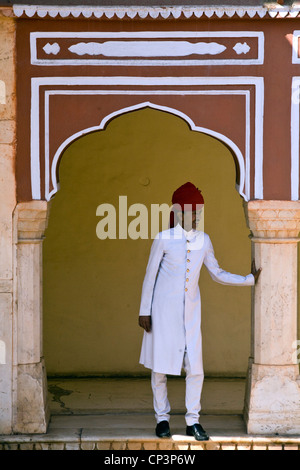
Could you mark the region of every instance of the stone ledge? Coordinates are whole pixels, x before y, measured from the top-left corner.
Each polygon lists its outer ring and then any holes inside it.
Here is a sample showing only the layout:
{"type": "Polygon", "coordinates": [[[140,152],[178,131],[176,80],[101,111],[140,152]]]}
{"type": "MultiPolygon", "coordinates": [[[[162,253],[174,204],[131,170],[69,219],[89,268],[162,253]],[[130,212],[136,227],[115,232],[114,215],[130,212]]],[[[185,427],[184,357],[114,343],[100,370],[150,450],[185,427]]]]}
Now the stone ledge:
{"type": "Polygon", "coordinates": [[[300,450],[300,436],[291,437],[277,436],[271,436],[267,437],[263,436],[225,436],[211,435],[210,441],[198,442],[191,437],[187,437],[183,435],[174,435],[169,439],[159,439],[155,437],[133,437],[133,438],[114,436],[106,437],[101,438],[97,437],[99,430],[87,430],[81,429],[73,430],[66,428],[64,429],[57,429],[49,434],[39,435],[30,434],[24,435],[20,435],[0,436],[0,450],[98,450],[113,451],[130,450],[134,451],[139,450],[151,451],[152,450],[168,451],[227,450],[300,450]]]}
{"type": "Polygon", "coordinates": [[[294,439],[275,439],[271,438],[247,439],[232,438],[222,439],[211,439],[210,441],[198,442],[193,439],[180,440],[172,439],[111,439],[96,441],[82,441],[79,436],[73,436],[73,439],[65,439],[64,441],[56,440],[51,441],[34,438],[29,439],[24,436],[12,436],[0,441],[0,450],[100,450],[115,451],[125,450],[134,451],[138,450],[145,451],[153,450],[168,451],[175,451],[180,450],[187,451],[210,450],[300,450],[300,438],[294,439]]]}

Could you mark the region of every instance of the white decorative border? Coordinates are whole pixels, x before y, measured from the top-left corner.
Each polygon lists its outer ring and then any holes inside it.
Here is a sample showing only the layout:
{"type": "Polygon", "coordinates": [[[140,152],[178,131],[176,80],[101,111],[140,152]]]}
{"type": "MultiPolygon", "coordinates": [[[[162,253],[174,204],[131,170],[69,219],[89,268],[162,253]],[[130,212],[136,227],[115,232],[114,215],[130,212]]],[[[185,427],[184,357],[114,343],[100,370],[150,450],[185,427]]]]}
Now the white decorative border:
{"type": "MultiPolygon", "coordinates": [[[[263,200],[263,120],[264,98],[264,80],[260,77],[167,77],[45,77],[31,78],[31,171],[32,199],[41,199],[40,179],[39,128],[39,116],[40,112],[39,99],[39,92],[40,86],[51,85],[73,86],[80,85],[97,85],[126,86],[130,85],[151,86],[167,85],[171,86],[216,85],[255,85],[255,91],[255,193],[254,198],[263,200]]],[[[250,119],[247,115],[250,111],[250,103],[246,93],[246,148],[246,157],[245,168],[242,154],[236,145],[225,136],[208,129],[197,127],[189,117],[176,109],[158,106],[148,102],[143,102],[135,106],[117,111],[103,119],[99,126],[92,128],[86,129],[66,140],[57,151],[52,164],[51,174],[53,187],[57,190],[56,175],[56,163],[62,151],[71,141],[88,132],[102,129],[106,123],[116,115],[122,114],[131,110],[147,106],[166,111],[178,115],[188,122],[192,130],[209,134],[214,136],[228,145],[234,152],[240,164],[240,186],[237,191],[248,201],[250,194],[250,119]],[[243,193],[244,185],[246,194],[243,193]]],[[[45,139],[47,162],[45,162],[46,184],[49,179],[49,94],[58,94],[60,90],[46,90],[45,95],[45,139]]],[[[158,90],[154,91],[140,90],[140,95],[159,94],[172,94],[197,93],[197,91],[171,90],[158,90]]],[[[85,93],[97,93],[97,90],[68,90],[71,94],[85,93]]],[[[49,185],[46,189],[47,201],[53,195],[54,191],[49,194],[49,185]]],[[[232,94],[238,93],[242,95],[242,90],[232,90],[232,94]]],[[[98,93],[109,94],[107,90],[98,90],[98,93]]],[[[127,89],[126,94],[138,94],[127,89]]],[[[62,93],[66,94],[66,90],[61,90],[62,93]]],[[[114,92],[121,94],[120,90],[114,92]]]]}
{"type": "Polygon", "coordinates": [[[291,104],[291,200],[299,200],[299,159],[300,155],[299,151],[300,125],[300,119],[299,117],[300,107],[299,103],[300,99],[300,77],[293,77],[292,81],[291,104]]]}
{"type": "Polygon", "coordinates": [[[292,63],[294,64],[298,64],[300,63],[299,52],[299,44],[300,30],[295,30],[293,33],[292,53],[292,63]]]}
{"type": "MultiPolygon", "coordinates": [[[[184,95],[245,95],[246,109],[245,152],[245,162],[242,153],[232,140],[219,133],[209,129],[197,126],[194,123],[186,114],[181,112],[176,109],[155,104],[148,101],[136,105],[121,109],[108,115],[101,121],[100,125],[87,128],[69,137],[57,150],[52,161],[51,172],[51,181],[54,189],[49,193],[49,169],[50,165],[49,144],[49,97],[52,95],[88,95],[86,94],[95,95],[99,94],[102,95],[115,94],[120,95],[124,94],[137,95],[145,95],[146,91],[126,90],[83,90],[75,91],[56,90],[45,92],[45,196],[48,201],[58,190],[58,183],[56,177],[56,169],[58,160],[64,150],[71,142],[88,133],[104,129],[107,123],[113,118],[122,114],[147,107],[164,111],[178,116],[185,120],[189,125],[192,131],[201,132],[214,137],[227,144],[233,151],[238,159],[240,171],[240,181],[237,190],[245,200],[249,200],[250,194],[250,92],[247,90],[209,90],[185,91],[184,95]],[[245,195],[243,191],[245,187],[245,195]],[[247,175],[246,181],[245,174],[247,175]]],[[[156,91],[147,91],[147,95],[178,95],[179,91],[169,90],[168,92],[160,90],[156,91]]]]}
{"type": "MultiPolygon", "coordinates": [[[[193,31],[187,32],[148,32],[144,31],[140,32],[52,32],[30,32],[31,65],[52,66],[99,65],[129,65],[136,66],[143,65],[148,66],[165,65],[181,65],[185,66],[196,65],[259,65],[264,63],[264,33],[257,31],[239,31],[197,32],[193,31]],[[43,38],[56,39],[64,38],[85,39],[89,40],[102,38],[109,39],[142,39],[175,38],[192,38],[257,38],[258,42],[258,56],[254,59],[241,59],[237,58],[225,59],[196,59],[192,60],[184,59],[172,60],[168,59],[158,60],[148,60],[143,58],[126,60],[122,59],[80,59],[76,58],[72,59],[37,59],[37,39],[43,38]]],[[[130,48],[130,41],[127,46],[130,48]]]]}
{"type": "Polygon", "coordinates": [[[235,14],[241,18],[247,17],[252,18],[256,17],[263,18],[283,18],[288,17],[294,18],[298,16],[300,12],[299,8],[279,5],[275,3],[261,7],[233,7],[208,7],[177,6],[155,7],[140,6],[138,7],[128,6],[124,7],[118,6],[114,7],[110,6],[106,7],[90,6],[62,6],[56,5],[52,6],[40,5],[21,5],[17,4],[13,5],[13,12],[15,16],[20,17],[25,14],[28,18],[36,15],[40,18],[44,18],[48,16],[52,18],[65,18],[72,17],[77,18],[81,15],[85,18],[89,18],[94,17],[99,19],[104,18],[110,19],[115,16],[121,20],[126,16],[132,19],[137,18],[144,19],[148,17],[155,19],[158,18],[167,19],[172,18],[177,19],[182,16],[189,18],[194,15],[197,18],[205,17],[210,18],[215,15],[219,18],[232,18],[235,14]]]}

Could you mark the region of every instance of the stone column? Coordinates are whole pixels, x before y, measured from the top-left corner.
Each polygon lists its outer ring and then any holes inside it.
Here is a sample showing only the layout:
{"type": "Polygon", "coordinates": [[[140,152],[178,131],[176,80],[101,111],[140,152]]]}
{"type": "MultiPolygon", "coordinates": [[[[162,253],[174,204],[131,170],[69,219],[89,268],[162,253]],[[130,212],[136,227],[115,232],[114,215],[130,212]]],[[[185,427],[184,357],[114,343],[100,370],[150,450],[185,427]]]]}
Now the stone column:
{"type": "Polygon", "coordinates": [[[42,243],[48,219],[48,205],[46,201],[31,201],[17,204],[14,214],[15,244],[15,263],[16,267],[14,293],[15,291],[15,315],[14,334],[16,339],[14,370],[13,421],[13,431],[19,433],[46,433],[49,416],[47,402],[47,382],[43,356],[42,333],[42,243]]]}
{"type": "Polygon", "coordinates": [[[296,355],[297,325],[297,244],[299,240],[298,236],[300,229],[300,201],[267,201],[259,200],[250,202],[244,206],[248,225],[252,233],[252,252],[257,268],[261,267],[262,271],[259,279],[252,292],[252,357],[250,358],[244,412],[248,434],[300,434],[300,393],[299,368],[296,355]]]}
{"type": "Polygon", "coordinates": [[[15,147],[16,111],[15,88],[16,84],[15,77],[15,21],[9,17],[11,13],[11,8],[4,9],[0,8],[0,129],[0,434],[10,434],[12,430],[12,356],[13,341],[12,337],[13,305],[13,268],[12,245],[12,214],[16,204],[15,161],[15,147]]]}

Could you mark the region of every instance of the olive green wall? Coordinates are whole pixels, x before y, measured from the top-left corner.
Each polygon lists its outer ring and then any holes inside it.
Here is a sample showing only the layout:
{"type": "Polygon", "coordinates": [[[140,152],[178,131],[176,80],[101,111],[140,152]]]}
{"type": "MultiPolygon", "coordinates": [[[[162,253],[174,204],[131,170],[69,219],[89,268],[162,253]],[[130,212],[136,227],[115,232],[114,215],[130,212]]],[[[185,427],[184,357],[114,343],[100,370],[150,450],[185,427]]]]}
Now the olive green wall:
{"type": "MultiPolygon", "coordinates": [[[[173,115],[148,108],[123,115],[111,121],[105,130],[89,134],[75,141],[63,154],[59,169],[60,189],[51,202],[50,218],[44,242],[44,348],[47,371],[51,374],[141,374],[149,372],[138,364],[142,337],[142,331],[137,324],[142,285],[152,240],[99,240],[96,235],[96,226],[100,219],[96,214],[96,207],[103,202],[114,204],[118,208],[119,195],[127,195],[128,204],[143,203],[150,209],[150,203],[171,205],[171,197],[174,190],[189,180],[202,190],[205,200],[205,230],[211,237],[220,266],[231,272],[245,275],[250,272],[251,258],[251,244],[243,210],[242,200],[235,188],[235,165],[230,151],[219,141],[207,135],[191,131],[186,122],[173,115]]],[[[205,374],[242,375],[246,373],[250,344],[250,314],[251,288],[224,286],[213,281],[203,266],[200,281],[202,301],[202,322],[205,374]]]]}

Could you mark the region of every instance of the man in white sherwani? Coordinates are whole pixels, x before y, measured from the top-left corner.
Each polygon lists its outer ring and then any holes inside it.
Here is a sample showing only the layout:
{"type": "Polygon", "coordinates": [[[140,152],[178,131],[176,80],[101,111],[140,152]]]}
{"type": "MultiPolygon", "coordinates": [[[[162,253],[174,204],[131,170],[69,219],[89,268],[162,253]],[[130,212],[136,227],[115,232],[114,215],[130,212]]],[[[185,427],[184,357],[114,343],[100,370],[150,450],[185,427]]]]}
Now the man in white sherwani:
{"type": "Polygon", "coordinates": [[[172,203],[179,211],[171,213],[170,228],[159,233],[153,241],[142,289],[139,317],[139,324],[144,330],[140,359],[140,363],[151,370],[151,382],[153,393],[153,402],[156,420],[156,436],[161,437],[170,437],[170,405],[167,394],[167,375],[180,375],[183,367],[186,374],[186,413],[185,417],[187,435],[194,436],[196,440],[206,440],[210,438],[199,423],[200,401],[204,377],[202,355],[201,316],[201,302],[199,286],[199,277],[203,262],[214,280],[222,284],[241,286],[253,286],[260,275],[260,269],[256,271],[253,261],[251,273],[245,277],[224,271],[219,267],[209,235],[196,229],[204,202],[201,192],[190,181],[175,191],[172,198],[172,203]]]}

